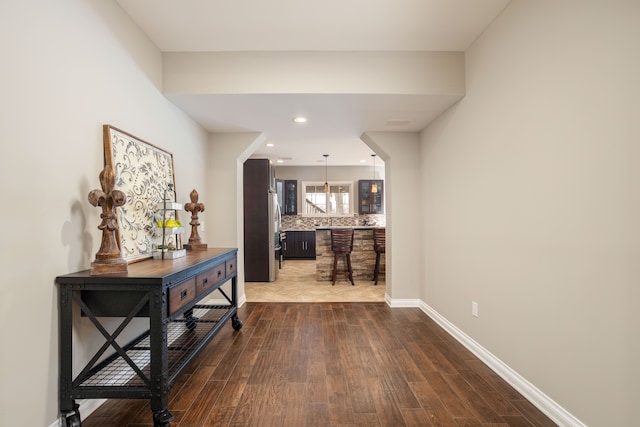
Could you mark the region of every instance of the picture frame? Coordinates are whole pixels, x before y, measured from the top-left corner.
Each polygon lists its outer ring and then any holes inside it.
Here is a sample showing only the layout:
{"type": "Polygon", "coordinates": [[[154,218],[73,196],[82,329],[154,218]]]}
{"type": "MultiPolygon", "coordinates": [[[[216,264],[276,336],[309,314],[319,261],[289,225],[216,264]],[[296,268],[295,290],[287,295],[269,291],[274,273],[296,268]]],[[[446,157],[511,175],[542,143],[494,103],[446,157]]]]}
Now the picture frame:
{"type": "MultiPolygon", "coordinates": [[[[126,203],[117,209],[118,227],[116,238],[123,258],[129,263],[143,260],[152,257],[154,248],[162,242],[162,234],[155,230],[158,219],[164,219],[164,212],[158,210],[158,206],[165,198],[175,202],[175,179],[173,157],[171,153],[114,126],[105,123],[103,127],[104,163],[112,167],[115,175],[115,188],[124,192],[126,196],[126,203]]],[[[171,215],[178,215],[174,211],[171,215]]]]}

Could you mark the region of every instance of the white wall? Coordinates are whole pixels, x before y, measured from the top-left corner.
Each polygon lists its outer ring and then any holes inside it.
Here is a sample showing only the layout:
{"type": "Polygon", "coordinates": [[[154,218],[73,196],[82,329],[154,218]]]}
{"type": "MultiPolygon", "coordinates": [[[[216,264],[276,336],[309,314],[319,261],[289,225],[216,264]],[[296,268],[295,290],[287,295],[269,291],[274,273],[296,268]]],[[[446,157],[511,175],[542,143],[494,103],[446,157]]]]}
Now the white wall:
{"type": "MultiPolygon", "coordinates": [[[[87,202],[88,191],[100,187],[98,176],[103,166],[102,124],[111,124],[174,153],[178,196],[187,199],[192,188],[204,186],[207,135],[203,130],[165,99],[159,91],[162,76],[160,53],[114,2],[101,0],[61,0],[50,2],[2,2],[0,9],[0,50],[2,57],[0,72],[0,121],[2,152],[0,159],[0,190],[5,207],[2,211],[3,237],[1,264],[2,282],[0,289],[0,383],[0,424],[15,426],[48,426],[56,421],[58,410],[58,300],[54,279],[58,275],[88,268],[99,247],[101,235],[98,229],[100,210],[87,202]]],[[[84,340],[77,350],[86,363],[86,351],[101,342],[81,320],[73,328],[84,340]]]]}
{"type": "Polygon", "coordinates": [[[640,119],[640,56],[638,52],[640,5],[637,1],[514,0],[466,53],[467,96],[422,132],[422,196],[426,200],[424,239],[426,243],[423,295],[428,304],[587,425],[592,426],[637,426],[638,383],[639,321],[631,306],[640,299],[640,166],[640,119]],[[479,302],[479,318],[471,317],[471,301],[479,302]]]}

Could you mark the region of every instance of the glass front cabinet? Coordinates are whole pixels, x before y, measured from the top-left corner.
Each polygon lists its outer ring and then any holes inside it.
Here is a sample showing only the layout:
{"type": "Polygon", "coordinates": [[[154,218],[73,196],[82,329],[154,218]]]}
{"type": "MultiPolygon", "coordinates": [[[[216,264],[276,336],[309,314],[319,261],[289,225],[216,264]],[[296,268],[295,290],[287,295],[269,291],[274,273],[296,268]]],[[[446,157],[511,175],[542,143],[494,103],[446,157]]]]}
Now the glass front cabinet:
{"type": "Polygon", "coordinates": [[[297,215],[297,180],[284,180],[284,215],[297,215]]]}
{"type": "Polygon", "coordinates": [[[358,180],[358,212],[360,215],[371,214],[384,214],[384,199],[383,194],[384,180],[358,180]]]}

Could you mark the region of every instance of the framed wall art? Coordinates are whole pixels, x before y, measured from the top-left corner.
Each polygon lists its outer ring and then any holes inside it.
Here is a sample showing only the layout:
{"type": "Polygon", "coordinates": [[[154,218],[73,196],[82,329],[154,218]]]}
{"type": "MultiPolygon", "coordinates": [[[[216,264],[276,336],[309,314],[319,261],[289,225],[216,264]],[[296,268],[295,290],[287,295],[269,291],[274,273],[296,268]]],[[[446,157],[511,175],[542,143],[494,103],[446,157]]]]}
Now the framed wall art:
{"type": "Polygon", "coordinates": [[[115,188],[124,192],[126,196],[126,203],[117,209],[118,225],[117,240],[123,257],[129,262],[133,262],[152,257],[154,246],[162,243],[162,234],[156,231],[156,223],[162,214],[157,208],[167,196],[173,202],[176,195],[170,190],[175,189],[173,157],[171,153],[110,125],[103,125],[103,136],[105,164],[112,166],[115,176],[115,188]]]}

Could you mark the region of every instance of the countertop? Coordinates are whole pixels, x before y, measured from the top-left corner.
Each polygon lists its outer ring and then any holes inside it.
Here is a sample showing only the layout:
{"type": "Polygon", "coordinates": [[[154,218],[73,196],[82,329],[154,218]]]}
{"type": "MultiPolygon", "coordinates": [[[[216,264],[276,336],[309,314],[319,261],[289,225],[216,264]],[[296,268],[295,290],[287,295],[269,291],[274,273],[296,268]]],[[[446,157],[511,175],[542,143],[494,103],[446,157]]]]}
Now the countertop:
{"type": "Polygon", "coordinates": [[[316,227],[316,230],[322,230],[341,229],[345,229],[364,230],[371,230],[375,228],[385,228],[384,226],[380,226],[372,225],[370,226],[320,226],[316,227]]]}
{"type": "Polygon", "coordinates": [[[376,228],[385,228],[385,226],[370,225],[372,226],[318,226],[314,228],[287,228],[282,230],[285,232],[308,231],[324,230],[339,229],[343,229],[366,230],[370,230],[376,228]]]}

